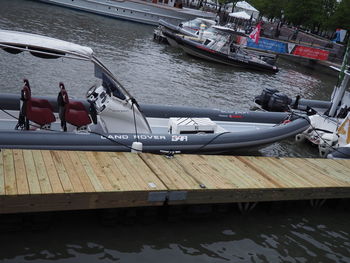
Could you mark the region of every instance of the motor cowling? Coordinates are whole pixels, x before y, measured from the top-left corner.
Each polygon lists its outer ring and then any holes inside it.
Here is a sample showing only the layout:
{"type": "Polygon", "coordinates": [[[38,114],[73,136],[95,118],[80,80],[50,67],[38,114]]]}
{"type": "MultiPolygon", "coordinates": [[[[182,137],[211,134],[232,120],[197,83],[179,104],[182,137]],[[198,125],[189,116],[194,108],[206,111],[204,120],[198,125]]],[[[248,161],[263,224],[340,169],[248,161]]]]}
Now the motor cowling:
{"type": "Polygon", "coordinates": [[[274,93],[278,93],[279,91],[277,89],[269,88],[265,88],[260,95],[255,97],[255,103],[259,104],[263,109],[268,110],[268,106],[270,99],[274,93]]]}
{"type": "Polygon", "coordinates": [[[291,103],[292,103],[292,99],[287,96],[286,94],[278,92],[276,92],[270,97],[267,108],[269,108],[266,110],[277,112],[281,112],[288,111],[291,103]]]}

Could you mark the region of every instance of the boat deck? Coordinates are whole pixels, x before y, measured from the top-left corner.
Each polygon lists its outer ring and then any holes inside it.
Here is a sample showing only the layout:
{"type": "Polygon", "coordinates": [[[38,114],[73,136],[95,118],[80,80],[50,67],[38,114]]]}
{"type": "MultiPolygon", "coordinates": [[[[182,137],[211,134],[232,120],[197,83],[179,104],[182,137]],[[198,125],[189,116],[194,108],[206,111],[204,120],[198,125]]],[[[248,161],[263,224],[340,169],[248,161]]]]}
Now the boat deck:
{"type": "Polygon", "coordinates": [[[16,150],[6,149],[0,151],[0,213],[12,213],[125,207],[172,205],[177,204],[198,204],[295,200],[339,198],[350,198],[350,160],[337,160],[315,159],[200,155],[177,155],[170,159],[160,155],[104,152],[28,150],[16,150]]]}

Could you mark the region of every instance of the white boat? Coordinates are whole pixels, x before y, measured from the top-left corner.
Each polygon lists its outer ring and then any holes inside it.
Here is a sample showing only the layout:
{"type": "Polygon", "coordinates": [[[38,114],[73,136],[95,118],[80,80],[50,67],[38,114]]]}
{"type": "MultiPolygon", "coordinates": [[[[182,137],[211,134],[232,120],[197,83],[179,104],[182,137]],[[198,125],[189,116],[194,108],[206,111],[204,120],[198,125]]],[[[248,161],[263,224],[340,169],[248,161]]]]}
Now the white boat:
{"type": "Polygon", "coordinates": [[[230,28],[221,26],[213,25],[209,29],[201,31],[197,37],[175,33],[174,31],[166,30],[163,33],[169,43],[175,42],[176,45],[172,44],[172,46],[179,46],[185,53],[199,58],[230,66],[249,69],[271,73],[277,73],[279,68],[275,65],[275,60],[269,58],[264,56],[259,56],[249,53],[238,44],[236,38],[243,34],[230,28]],[[208,32],[208,34],[204,34],[204,32],[208,32]]]}
{"type": "Polygon", "coordinates": [[[172,0],[168,0],[167,4],[156,1],[136,0],[39,0],[39,1],[79,10],[98,14],[115,18],[153,25],[157,25],[160,19],[175,23],[200,17],[211,19],[215,17],[215,13],[208,12],[182,7],[182,1],[172,0]]]}
{"type": "Polygon", "coordinates": [[[332,68],[339,71],[338,85],[336,85],[329,101],[309,100],[302,99],[298,95],[294,100],[275,89],[267,89],[263,90],[262,94],[256,97],[255,101],[263,110],[274,111],[292,112],[297,115],[309,115],[310,127],[306,130],[296,136],[296,141],[301,142],[307,141],[317,146],[321,157],[340,159],[350,159],[350,93],[349,89],[350,77],[350,73],[348,69],[347,59],[350,52],[350,42],[349,42],[341,69],[332,68]]]}
{"type": "Polygon", "coordinates": [[[305,131],[295,137],[297,141],[301,142],[306,140],[318,146],[320,156],[335,159],[350,159],[350,92],[345,90],[348,88],[350,79],[350,72],[346,70],[344,73],[344,78],[340,86],[336,86],[333,92],[330,107],[323,113],[317,113],[309,117],[311,126],[305,131]]]}
{"type": "MultiPolygon", "coordinates": [[[[67,60],[73,59],[91,63],[95,66],[91,74],[97,84],[88,89],[85,99],[73,100],[68,96],[69,88],[62,83],[57,83],[58,97],[35,97],[35,87],[30,86],[31,76],[24,76],[30,79],[25,79],[20,93],[20,85],[17,94],[0,94],[0,148],[43,149],[50,149],[106,151],[140,151],[158,153],[179,151],[183,153],[215,153],[230,152],[242,149],[255,149],[297,134],[308,128],[309,124],[306,118],[297,118],[285,113],[224,111],[189,107],[179,107],[156,105],[139,105],[112,73],[95,55],[91,48],[56,39],[33,34],[13,31],[0,30],[0,51],[12,54],[23,53],[45,59],[51,59],[51,63],[63,63],[67,60]]],[[[77,76],[75,80],[79,84],[81,79],[77,76]]]]}

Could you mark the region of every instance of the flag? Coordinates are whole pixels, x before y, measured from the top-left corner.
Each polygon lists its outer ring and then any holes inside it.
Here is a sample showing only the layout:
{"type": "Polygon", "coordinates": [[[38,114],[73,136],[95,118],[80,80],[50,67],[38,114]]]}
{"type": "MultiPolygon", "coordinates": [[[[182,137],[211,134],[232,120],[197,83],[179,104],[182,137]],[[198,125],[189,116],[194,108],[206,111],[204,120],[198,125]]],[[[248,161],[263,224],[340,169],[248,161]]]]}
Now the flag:
{"type": "Polygon", "coordinates": [[[257,44],[258,44],[260,36],[261,27],[261,23],[258,23],[258,24],[255,28],[251,33],[249,36],[249,38],[250,38],[257,44]]]}

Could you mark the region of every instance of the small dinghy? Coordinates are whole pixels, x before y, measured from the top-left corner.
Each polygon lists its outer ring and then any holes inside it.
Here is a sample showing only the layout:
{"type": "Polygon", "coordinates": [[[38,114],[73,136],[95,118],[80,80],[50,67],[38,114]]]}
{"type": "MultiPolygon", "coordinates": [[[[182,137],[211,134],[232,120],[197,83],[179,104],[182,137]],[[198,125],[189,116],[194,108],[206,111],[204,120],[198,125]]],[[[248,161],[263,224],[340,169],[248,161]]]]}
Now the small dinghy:
{"type": "Polygon", "coordinates": [[[30,78],[24,80],[19,86],[17,94],[0,94],[0,107],[1,111],[0,126],[0,148],[112,151],[138,151],[158,153],[165,152],[200,153],[219,153],[230,152],[241,149],[255,149],[300,133],[309,127],[309,122],[306,117],[299,118],[287,113],[241,112],[203,109],[188,107],[178,107],[155,105],[139,105],[136,101],[118,81],[116,77],[112,74],[94,54],[91,48],[48,37],[21,32],[0,30],[0,49],[13,54],[28,52],[33,55],[42,58],[53,58],[76,59],[93,63],[94,67],[94,75],[98,83],[87,90],[86,99],[74,100],[69,97],[69,87],[65,87],[64,80],[56,85],[59,92],[57,97],[41,97],[35,96],[35,87],[31,87],[31,82],[30,78]]]}

